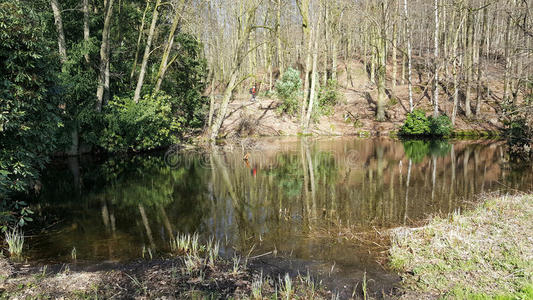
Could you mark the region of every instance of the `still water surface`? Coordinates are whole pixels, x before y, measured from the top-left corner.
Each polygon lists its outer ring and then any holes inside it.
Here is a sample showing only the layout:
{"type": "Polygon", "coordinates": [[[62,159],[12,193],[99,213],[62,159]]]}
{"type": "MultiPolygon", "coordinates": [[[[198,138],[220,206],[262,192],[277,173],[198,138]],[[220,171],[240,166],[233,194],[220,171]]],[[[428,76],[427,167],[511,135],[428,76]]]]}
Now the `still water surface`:
{"type": "Polygon", "coordinates": [[[29,255],[32,259],[56,262],[69,261],[75,247],[77,260],[96,261],[120,261],[142,257],[143,250],[158,254],[168,252],[170,239],[179,232],[198,233],[205,239],[213,237],[222,242],[225,250],[234,249],[245,254],[252,249],[252,256],[270,252],[279,256],[305,261],[311,261],[328,269],[334,264],[337,271],[349,273],[376,268],[376,256],[366,243],[346,233],[347,229],[376,232],[401,225],[413,225],[434,214],[446,215],[463,208],[479,194],[489,192],[529,191],[533,189],[533,168],[526,166],[512,166],[502,143],[493,141],[473,142],[458,142],[398,141],[387,139],[326,138],[318,139],[278,138],[249,141],[211,153],[187,151],[106,158],[85,157],[52,164],[43,175],[43,187],[34,206],[37,222],[46,229],[31,238],[29,255]],[[242,158],[249,152],[247,161],[242,158]]]}

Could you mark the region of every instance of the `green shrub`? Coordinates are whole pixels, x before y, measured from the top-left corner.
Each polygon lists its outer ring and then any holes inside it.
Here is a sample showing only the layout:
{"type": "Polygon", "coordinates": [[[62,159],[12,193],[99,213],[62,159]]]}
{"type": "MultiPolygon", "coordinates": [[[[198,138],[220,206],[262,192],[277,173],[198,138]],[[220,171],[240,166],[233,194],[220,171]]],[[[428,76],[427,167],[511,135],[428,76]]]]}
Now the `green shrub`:
{"type": "Polygon", "coordinates": [[[328,80],[326,86],[322,87],[319,92],[318,99],[318,113],[325,115],[331,115],[333,111],[333,107],[340,101],[341,95],[338,90],[338,86],[337,81],[333,80],[328,80]]]}
{"type": "Polygon", "coordinates": [[[452,133],[453,127],[452,123],[449,117],[445,115],[441,115],[436,118],[430,117],[429,116],[430,130],[430,134],[434,136],[448,136],[452,133]]]}
{"type": "Polygon", "coordinates": [[[146,95],[137,104],[130,98],[124,98],[116,97],[108,103],[105,109],[104,124],[105,128],[101,133],[99,140],[99,146],[110,152],[129,151],[140,151],[154,149],[170,145],[174,142],[174,135],[178,130],[182,122],[174,118],[172,114],[170,96],[160,93],[156,95],[146,95]]]}
{"type": "Polygon", "coordinates": [[[53,44],[47,42],[41,16],[26,3],[14,0],[15,1],[0,1],[0,203],[1,215],[9,215],[14,212],[9,210],[14,194],[28,191],[31,187],[34,180],[38,178],[39,172],[48,160],[48,155],[57,149],[57,133],[64,124],[62,118],[63,114],[60,108],[62,100],[58,95],[58,89],[56,82],[59,66],[55,61],[52,49],[53,44]]]}
{"type": "Polygon", "coordinates": [[[400,132],[401,135],[429,135],[430,131],[429,121],[424,111],[416,109],[407,114],[406,120],[403,126],[401,127],[400,132]]]}
{"type": "Polygon", "coordinates": [[[299,110],[299,99],[301,91],[302,82],[298,71],[292,68],[288,68],[283,75],[281,79],[277,81],[275,86],[277,95],[282,104],[278,107],[279,113],[286,113],[290,115],[295,115],[299,110]]]}
{"type": "Polygon", "coordinates": [[[399,131],[400,135],[409,136],[433,136],[437,137],[448,136],[452,133],[453,127],[452,123],[448,116],[444,115],[439,116],[436,118],[430,117],[426,117],[424,110],[415,110],[408,114],[406,120],[404,124],[399,131]]]}

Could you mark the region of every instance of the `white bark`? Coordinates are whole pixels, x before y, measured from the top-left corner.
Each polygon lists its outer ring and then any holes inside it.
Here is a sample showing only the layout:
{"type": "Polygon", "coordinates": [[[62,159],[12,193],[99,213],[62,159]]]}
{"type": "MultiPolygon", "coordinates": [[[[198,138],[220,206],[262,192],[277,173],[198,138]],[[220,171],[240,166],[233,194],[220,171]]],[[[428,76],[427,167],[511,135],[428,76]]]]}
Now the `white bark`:
{"type": "Polygon", "coordinates": [[[317,71],[318,49],[318,40],[320,29],[320,17],[318,18],[316,27],[314,30],[314,45],[313,54],[312,71],[311,86],[310,97],[305,120],[304,129],[304,133],[307,133],[309,126],[315,100],[316,94],[316,84],[318,79],[317,76],[317,71]]]}
{"type": "MultiPolygon", "coordinates": [[[[82,0],[82,7],[84,16],[83,21],[83,31],[84,41],[87,45],[89,42],[90,35],[89,18],[89,5],[88,0],[82,0]]],[[[89,55],[87,52],[84,56],[84,57],[87,63],[89,63],[89,55]]]]}
{"type": "Polygon", "coordinates": [[[434,76],[433,95],[433,101],[434,107],[433,116],[438,118],[439,112],[438,95],[439,73],[439,17],[438,0],[434,0],[434,11],[435,21],[434,44],[434,64],[435,72],[434,76]]]}
{"type": "Polygon", "coordinates": [[[157,0],[155,6],[153,13],[152,20],[148,35],[142,62],[140,71],[139,76],[136,87],[133,100],[137,103],[139,101],[143,84],[149,57],[150,55],[151,46],[156,26],[158,18],[158,9],[161,1],[157,0]]]}
{"type": "Polygon", "coordinates": [[[409,108],[410,112],[412,112],[414,108],[413,98],[412,79],[412,57],[411,40],[410,25],[408,11],[408,7],[407,0],[404,0],[404,11],[405,19],[406,33],[407,49],[408,71],[408,79],[409,101],[409,108]]]}
{"type": "Polygon", "coordinates": [[[56,28],[56,29],[58,36],[58,45],[61,63],[65,63],[67,59],[66,46],[65,38],[62,21],[61,10],[61,9],[57,0],[50,0],[50,5],[51,5],[54,17],[54,21],[56,28]]]}
{"type": "Polygon", "coordinates": [[[111,25],[111,19],[113,10],[113,6],[114,0],[108,0],[106,12],[106,16],[104,21],[104,25],[102,33],[102,40],[100,50],[100,60],[98,81],[97,96],[97,111],[101,111],[103,103],[104,95],[106,84],[106,77],[109,71],[108,67],[109,59],[109,36],[111,25]]]}

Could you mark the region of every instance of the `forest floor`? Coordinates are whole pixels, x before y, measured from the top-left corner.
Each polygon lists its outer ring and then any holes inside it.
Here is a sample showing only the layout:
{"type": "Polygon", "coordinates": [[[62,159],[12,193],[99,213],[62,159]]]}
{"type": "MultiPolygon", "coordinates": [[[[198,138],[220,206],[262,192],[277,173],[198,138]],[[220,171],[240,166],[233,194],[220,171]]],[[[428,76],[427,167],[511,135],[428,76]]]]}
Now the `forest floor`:
{"type": "Polygon", "coordinates": [[[400,228],[393,230],[391,235],[392,245],[390,249],[390,265],[402,273],[404,293],[401,299],[533,299],[533,195],[506,196],[497,197],[487,197],[473,209],[461,214],[455,214],[449,218],[435,218],[421,228],[400,228]]]}
{"type": "MultiPolygon", "coordinates": [[[[358,135],[387,136],[398,131],[405,119],[408,112],[408,84],[398,85],[393,89],[387,89],[386,121],[382,122],[375,121],[375,116],[377,93],[376,85],[370,82],[361,63],[355,62],[350,67],[351,78],[347,78],[346,73],[339,68],[338,79],[341,96],[339,103],[335,106],[332,114],[328,116],[322,116],[312,125],[311,133],[315,135],[358,135]]],[[[222,135],[227,137],[235,135],[240,136],[263,136],[296,135],[301,133],[298,118],[280,114],[277,109],[279,102],[275,96],[270,97],[264,96],[265,92],[261,91],[256,101],[252,102],[249,94],[237,94],[229,105],[228,112],[222,128],[222,135]]],[[[484,101],[482,106],[480,115],[466,118],[461,103],[456,120],[455,131],[464,134],[495,132],[501,130],[502,124],[498,117],[498,93],[501,89],[496,81],[491,87],[490,99],[484,101]]],[[[413,96],[415,107],[431,112],[432,104],[430,100],[431,88],[424,79],[413,76],[413,96]]],[[[440,92],[440,111],[450,117],[453,105],[451,91],[445,89],[441,85],[440,92]]],[[[472,104],[474,111],[475,103],[473,99],[472,104]]],[[[476,95],[474,88],[472,95],[476,95]]]]}

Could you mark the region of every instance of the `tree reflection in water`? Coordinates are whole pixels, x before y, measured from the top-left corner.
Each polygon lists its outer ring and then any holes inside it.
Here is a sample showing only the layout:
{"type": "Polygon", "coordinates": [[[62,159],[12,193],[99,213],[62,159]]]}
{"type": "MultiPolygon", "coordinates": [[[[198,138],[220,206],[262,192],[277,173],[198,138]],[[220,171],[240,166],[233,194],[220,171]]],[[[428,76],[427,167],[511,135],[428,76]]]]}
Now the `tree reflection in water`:
{"type": "Polygon", "coordinates": [[[448,214],[460,208],[480,192],[533,189],[532,169],[528,166],[512,167],[501,143],[494,142],[476,142],[397,141],[386,139],[333,139],[321,140],[305,138],[280,143],[284,147],[265,147],[261,150],[249,150],[248,162],[243,160],[246,150],[242,148],[232,152],[217,150],[210,153],[182,152],[175,164],[167,165],[163,155],[119,157],[99,162],[86,158],[79,162],[69,160],[68,167],[61,164],[51,166],[43,178],[43,189],[33,205],[37,215],[35,226],[44,228],[58,220],[50,231],[35,238],[32,255],[37,258],[68,259],[73,246],[77,249],[79,259],[123,259],[140,257],[143,246],[162,252],[168,251],[168,242],[179,232],[198,232],[205,238],[212,236],[228,245],[227,249],[266,251],[276,250],[300,258],[332,259],[350,261],[358,258],[348,251],[344,242],[312,237],[316,231],[340,225],[352,228],[383,228],[415,223],[432,214],[448,214]]]}

